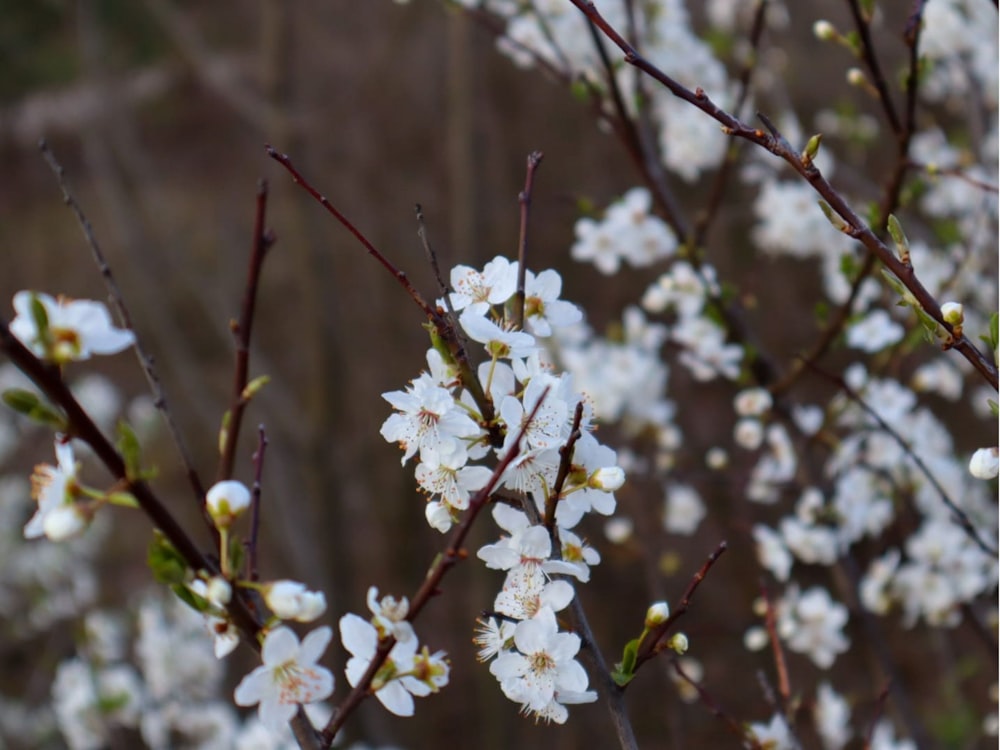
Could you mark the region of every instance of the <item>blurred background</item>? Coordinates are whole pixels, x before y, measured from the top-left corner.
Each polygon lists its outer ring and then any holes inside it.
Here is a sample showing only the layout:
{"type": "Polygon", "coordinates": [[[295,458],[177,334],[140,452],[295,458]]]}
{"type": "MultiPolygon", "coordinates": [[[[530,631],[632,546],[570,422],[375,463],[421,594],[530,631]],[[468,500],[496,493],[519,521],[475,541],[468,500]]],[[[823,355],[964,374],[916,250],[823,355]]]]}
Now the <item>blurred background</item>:
{"type": "MultiPolygon", "coordinates": [[[[382,440],[377,429],[391,410],[379,394],[401,388],[420,371],[428,342],[420,313],[390,276],[263,153],[265,142],[278,148],[430,298],[437,292],[416,233],[415,204],[421,204],[442,268],[516,254],[519,192],[529,151],[544,151],[532,208],[529,267],[560,269],[566,299],[583,304],[598,331],[617,317],[659,271],[628,271],[609,279],[568,259],[580,199],[604,206],[637,180],[615,139],[598,130],[588,106],[542,74],[520,71],[496,53],[490,29],[436,3],[321,0],[200,3],[192,0],[6,0],[0,29],[0,299],[26,288],[103,300],[104,288],[78,227],[36,145],[43,136],[63,165],[131,308],[137,332],[154,357],[173,413],[205,478],[214,475],[218,426],[229,397],[234,350],[228,322],[238,314],[249,254],[257,180],[269,181],[268,223],[278,240],[266,260],[254,332],[250,374],[272,377],[245,419],[236,477],[250,482],[257,424],[269,437],[264,486],[263,576],[295,578],[327,593],[330,625],[347,611],[363,613],[367,586],[398,595],[414,593],[442,539],[427,527],[410,468],[400,470],[398,449],[382,440]]],[[[647,604],[663,596],[675,604],[701,562],[724,538],[731,544],[682,623],[718,702],[740,720],[765,720],[772,712],[756,672],[771,669],[768,654],[749,654],[742,646],[760,576],[748,533],[753,520],[723,474],[709,480],[699,457],[729,430],[731,387],[692,384],[675,368],[671,396],[685,401],[686,472],[698,480],[711,513],[694,538],[661,532],[662,488],[637,484],[619,495],[624,510],[648,529],[643,546],[605,544],[599,522],[583,529],[605,558],[581,594],[606,659],[617,661],[622,643],[638,634],[647,604]]],[[[422,640],[452,656],[452,683],[442,694],[419,702],[415,719],[398,719],[370,700],[348,725],[348,737],[409,747],[613,747],[610,723],[601,704],[573,708],[566,728],[536,726],[503,697],[470,643],[476,615],[491,606],[501,576],[470,563],[458,567],[416,626],[422,640]]],[[[811,310],[819,289],[815,270],[790,262],[759,264],[746,237],[748,207],[736,192],[713,233],[708,257],[751,300],[772,298],[790,310],[811,310]]],[[[642,747],[733,747],[738,743],[703,705],[685,706],[668,685],[665,667],[645,671],[627,693],[642,747]]],[[[149,530],[143,520],[120,515],[101,596],[111,603],[150,581],[143,560],[149,530]]],[[[785,71],[788,90],[804,120],[823,102],[823,81],[839,89],[843,64],[819,57],[785,71]]],[[[161,471],[155,487],[194,525],[193,500],[174,450],[164,432],[148,450],[161,471]]],[[[836,668],[861,676],[853,682],[859,717],[874,713],[882,679],[862,649],[843,655],[836,668]]],[[[772,354],[788,358],[815,331],[808,315],[762,329],[772,354]]],[[[939,700],[919,652],[897,654],[920,706],[939,700]]],[[[123,356],[92,364],[136,394],[145,386],[133,359],[123,356]]],[[[810,47],[809,18],[794,18],[779,43],[791,60],[810,47]]],[[[339,675],[335,700],[346,696],[345,655],[334,645],[326,662],[339,675]]],[[[687,211],[697,212],[708,187],[679,185],[687,211]]],[[[809,684],[818,672],[800,657],[790,667],[809,684]]],[[[484,522],[469,543],[472,551],[495,536],[484,522]]],[[[806,382],[805,393],[821,397],[824,385],[806,382]]],[[[251,664],[244,653],[233,680],[251,664]]],[[[52,647],[73,650],[70,637],[52,647]]]]}

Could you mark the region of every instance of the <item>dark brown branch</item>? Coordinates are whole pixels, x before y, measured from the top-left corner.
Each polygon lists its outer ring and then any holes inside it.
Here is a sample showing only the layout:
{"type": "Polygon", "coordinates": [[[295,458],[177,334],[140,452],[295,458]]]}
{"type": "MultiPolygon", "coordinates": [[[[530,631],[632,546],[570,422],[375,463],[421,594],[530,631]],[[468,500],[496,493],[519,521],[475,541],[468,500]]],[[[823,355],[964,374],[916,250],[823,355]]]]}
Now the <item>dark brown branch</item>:
{"type": "Polygon", "coordinates": [[[519,263],[516,293],[514,307],[514,320],[515,328],[519,330],[524,328],[525,308],[525,289],[527,250],[527,234],[534,179],[535,174],[543,158],[543,153],[539,151],[534,151],[528,154],[524,188],[518,195],[520,211],[520,219],[518,245],[518,259],[519,263]]]}
{"type": "Polygon", "coordinates": [[[879,719],[884,711],[888,698],[891,685],[891,681],[887,681],[877,697],[874,711],[864,738],[864,746],[865,750],[870,750],[872,738],[879,719]]]}
{"type": "Polygon", "coordinates": [[[570,434],[564,445],[559,448],[560,462],[555,480],[549,494],[545,500],[545,506],[543,523],[555,543],[559,544],[556,522],[556,516],[557,504],[561,496],[563,487],[572,467],[572,461],[575,445],[581,436],[581,427],[584,406],[582,401],[576,405],[570,434]]]}
{"type": "Polygon", "coordinates": [[[135,329],[123,296],[89,221],[68,185],[63,167],[43,138],[39,143],[41,153],[56,177],[65,203],[74,213],[94,260],[103,279],[110,298],[123,326],[132,332],[135,338],[135,351],[153,397],[155,405],[164,420],[180,458],[200,511],[209,528],[215,529],[204,509],[205,490],[183,438],[169,408],[165,391],[153,364],[153,357],[146,352],[135,329]]]}
{"type": "Polygon", "coordinates": [[[848,0],[848,4],[860,42],[860,55],[868,68],[882,107],[893,133],[900,137],[904,131],[904,126],[898,115],[876,54],[876,49],[870,34],[870,20],[865,18],[858,0],[848,0]]]}
{"type": "Polygon", "coordinates": [[[236,359],[233,380],[233,385],[227,423],[223,427],[225,434],[215,481],[223,481],[232,477],[241,424],[248,401],[245,390],[248,383],[250,340],[262,266],[268,251],[277,239],[265,226],[268,186],[266,180],[260,180],[257,185],[255,217],[251,250],[239,321],[232,324],[236,345],[236,359]]]}
{"type": "Polygon", "coordinates": [[[268,143],[265,148],[267,154],[287,170],[295,183],[299,185],[319,203],[346,229],[359,241],[369,254],[383,266],[397,281],[417,305],[432,322],[437,322],[439,316],[434,309],[420,294],[412,284],[405,273],[397,268],[388,258],[375,247],[361,231],[322,194],[306,180],[294,166],[287,154],[280,153],[268,143]]]}

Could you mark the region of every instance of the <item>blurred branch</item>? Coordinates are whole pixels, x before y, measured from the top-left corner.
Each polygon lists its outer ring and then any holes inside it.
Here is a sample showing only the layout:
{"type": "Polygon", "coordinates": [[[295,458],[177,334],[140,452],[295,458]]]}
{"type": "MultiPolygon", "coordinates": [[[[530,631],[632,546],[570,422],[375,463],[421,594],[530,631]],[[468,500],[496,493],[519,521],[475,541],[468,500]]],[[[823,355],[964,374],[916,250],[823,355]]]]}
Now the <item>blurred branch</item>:
{"type": "Polygon", "coordinates": [[[72,192],[65,177],[65,171],[43,138],[39,145],[43,156],[56,177],[65,203],[74,213],[106,286],[113,305],[119,316],[124,327],[133,332],[135,339],[135,352],[146,378],[156,406],[164,420],[184,467],[186,475],[194,493],[198,508],[207,524],[212,528],[211,520],[204,508],[204,487],[196,470],[185,442],[169,408],[165,391],[153,364],[153,357],[147,353],[135,328],[130,314],[120,290],[89,221],[72,192]]]}
{"type": "Polygon", "coordinates": [[[747,125],[715,104],[702,89],[690,90],[680,84],[642,56],[607,22],[592,3],[584,0],[570,0],[612,40],[624,54],[626,62],[639,68],[666,87],[671,93],[701,110],[724,126],[724,132],[733,137],[745,139],[777,156],[791,166],[829,205],[845,223],[844,233],[861,242],[893,273],[913,296],[922,309],[950,334],[951,342],[948,347],[956,349],[977,369],[995,390],[998,386],[997,367],[964,335],[955,336],[953,327],[944,320],[938,303],[917,278],[913,270],[902,263],[893,252],[860,218],[841,195],[833,188],[813,162],[791,146],[775,127],[762,117],[771,134],[747,125]]]}

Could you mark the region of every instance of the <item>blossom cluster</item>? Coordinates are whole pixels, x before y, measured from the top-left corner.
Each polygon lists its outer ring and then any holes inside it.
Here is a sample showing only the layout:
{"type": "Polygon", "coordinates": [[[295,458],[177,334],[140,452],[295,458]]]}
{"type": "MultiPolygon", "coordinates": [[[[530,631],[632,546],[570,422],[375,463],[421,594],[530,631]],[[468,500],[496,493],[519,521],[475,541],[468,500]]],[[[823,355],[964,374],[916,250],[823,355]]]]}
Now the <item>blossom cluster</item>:
{"type": "Polygon", "coordinates": [[[598,441],[593,433],[593,410],[568,373],[556,373],[541,340],[581,321],[580,310],[559,298],[562,281],[552,269],[535,274],[525,268],[523,327],[517,324],[518,263],[497,256],[480,271],[463,265],[453,268],[450,279],[453,290],[438,306],[450,310],[463,334],[481,346],[485,359],[476,367],[474,384],[462,380],[460,363],[436,347],[427,352],[428,368],[406,390],[383,394],[396,410],[382,425],[382,436],[403,448],[403,462],[417,456],[416,479],[429,499],[425,511],[430,526],[445,533],[469,508],[472,497],[490,487],[494,493],[493,517],[506,535],[477,554],[491,568],[506,571],[505,582],[494,603],[495,617],[483,623],[482,654],[497,658],[490,667],[506,695],[537,716],[560,722],[566,719],[564,704],[592,699],[582,667],[573,659],[580,645],[577,635],[558,632],[555,613],[569,605],[575,592],[567,580],[553,580],[556,575],[586,582],[600,555],[572,531],[586,513],[612,514],[616,506],[614,493],[625,480],[614,451],[598,441]],[[493,470],[474,461],[509,461],[494,483],[493,470]],[[560,451],[572,443],[571,456],[560,451]]]}

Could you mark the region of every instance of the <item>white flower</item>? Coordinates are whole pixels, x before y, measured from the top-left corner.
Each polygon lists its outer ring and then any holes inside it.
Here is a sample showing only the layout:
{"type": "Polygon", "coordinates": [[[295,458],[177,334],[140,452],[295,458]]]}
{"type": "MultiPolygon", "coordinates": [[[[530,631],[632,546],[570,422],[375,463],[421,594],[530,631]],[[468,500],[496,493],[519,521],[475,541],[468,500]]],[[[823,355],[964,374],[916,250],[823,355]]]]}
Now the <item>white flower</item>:
{"type": "Polygon", "coordinates": [[[517,624],[510,620],[491,617],[487,619],[477,619],[476,634],[472,641],[479,647],[477,659],[482,662],[488,661],[497,655],[503,650],[513,649],[513,635],[517,624]]]}
{"type": "Polygon", "coordinates": [[[775,714],[769,724],[757,723],[751,724],[749,728],[759,744],[767,750],[792,750],[798,746],[793,739],[791,732],[786,722],[780,714],[775,714]]]}
{"type": "Polygon", "coordinates": [[[399,411],[387,417],[380,430],[380,434],[389,442],[398,442],[404,451],[403,464],[419,450],[423,460],[423,452],[429,449],[442,449],[442,447],[479,434],[480,428],[455,402],[448,390],[435,384],[429,376],[423,375],[412,382],[412,387],[405,391],[384,392],[381,396],[399,411]]]}
{"type": "Polygon", "coordinates": [[[508,331],[469,308],[460,315],[459,323],[467,335],[473,340],[483,344],[486,351],[494,358],[526,358],[535,352],[537,348],[534,337],[530,334],[519,331],[508,331]]]}
{"type": "Polygon", "coordinates": [[[850,740],[852,733],[849,723],[850,715],[850,708],[844,697],[837,693],[828,682],[823,682],[818,686],[813,714],[817,731],[825,750],[840,750],[850,740]]]}
{"type": "Polygon", "coordinates": [[[667,487],[663,519],[664,527],[668,532],[686,535],[693,534],[706,514],[706,508],[696,490],[688,485],[675,484],[667,487]]]}
{"type": "Polygon", "coordinates": [[[753,534],[756,544],[757,557],[762,566],[773,574],[778,581],[787,581],[793,561],[792,557],[781,535],[764,525],[758,524],[753,527],[753,534]]]}
{"type": "Polygon", "coordinates": [[[546,607],[532,619],[519,622],[514,633],[514,641],[518,651],[504,651],[491,663],[490,670],[499,680],[504,694],[512,700],[526,705],[530,710],[539,712],[545,709],[555,697],[556,692],[584,692],[587,687],[587,676],[582,666],[574,659],[580,648],[580,638],[576,634],[559,632],[554,612],[546,607]]]}
{"type": "Polygon", "coordinates": [[[977,478],[986,480],[996,478],[1000,469],[1000,457],[998,457],[998,447],[982,448],[975,451],[969,462],[969,471],[971,475],[977,478]]]}
{"type": "Polygon", "coordinates": [[[373,615],[373,623],[381,638],[385,638],[391,635],[399,641],[405,641],[416,637],[411,624],[406,620],[409,610],[408,598],[404,597],[398,600],[394,597],[388,595],[379,599],[377,587],[372,586],[367,591],[367,604],[373,615]]]}
{"type": "Polygon", "coordinates": [[[562,286],[562,279],[555,270],[548,269],[535,276],[531,271],[526,271],[525,288],[525,325],[531,333],[537,336],[550,336],[554,327],[562,327],[574,324],[582,320],[582,311],[571,303],[558,299],[562,286]]]}
{"type": "Polygon", "coordinates": [[[890,318],[887,312],[881,309],[876,309],[868,314],[865,318],[848,326],[846,334],[846,343],[850,347],[871,353],[877,352],[901,340],[905,332],[902,326],[890,318]]]}
{"type": "Polygon", "coordinates": [[[737,393],[734,399],[734,408],[737,414],[742,417],[758,417],[769,411],[773,403],[773,399],[770,393],[766,389],[760,388],[750,388],[737,393]]]}
{"type": "MultiPolygon", "coordinates": [[[[413,670],[418,641],[414,636],[406,641],[397,641],[374,678],[371,686],[376,696],[386,709],[397,716],[413,716],[414,706],[411,692],[400,678],[413,670]]],[[[379,636],[375,627],[355,614],[348,614],[340,619],[340,632],[343,645],[352,655],[346,666],[345,673],[350,684],[355,687],[364,675],[378,648],[379,636]]]]}
{"type": "Polygon", "coordinates": [[[32,496],[38,503],[37,510],[24,528],[24,536],[29,539],[46,536],[54,541],[61,541],[83,529],[88,521],[77,502],[81,495],[81,490],[77,480],[78,465],[75,460],[71,443],[58,441],[54,442],[58,466],[43,464],[37,465],[31,478],[32,496]]]}
{"type": "Polygon", "coordinates": [[[321,592],[310,591],[302,583],[290,580],[280,580],[263,586],[263,596],[268,606],[279,619],[290,619],[302,622],[310,622],[321,616],[326,609],[325,595],[321,592]]]}
{"type": "Polygon", "coordinates": [[[106,307],[102,304],[94,301],[63,298],[56,299],[46,294],[27,291],[21,291],[14,295],[13,305],[17,314],[9,326],[11,333],[38,356],[53,362],[62,363],[87,359],[93,354],[114,354],[132,345],[135,338],[132,331],[115,328],[106,307]],[[32,299],[36,299],[41,306],[47,319],[47,327],[40,332],[32,306],[32,299]]]}
{"type": "Polygon", "coordinates": [[[332,637],[331,628],[323,626],[309,633],[301,644],[293,631],[286,627],[279,627],[269,632],[265,638],[262,650],[262,665],[243,678],[235,690],[234,698],[237,705],[248,706],[259,704],[258,714],[261,722],[270,729],[277,731],[293,717],[299,704],[308,704],[323,700],[331,695],[334,683],[332,673],[316,663],[332,637]]]}
{"type": "Polygon", "coordinates": [[[793,587],[778,606],[778,631],[791,650],[807,654],[819,668],[827,669],[833,664],[837,655],[846,651],[850,643],[842,631],[848,620],[848,612],[845,606],[832,600],[828,592],[820,587],[814,587],[800,595],[793,587]]]}
{"type": "Polygon", "coordinates": [[[224,480],[213,485],[206,494],[206,507],[218,529],[227,528],[249,507],[251,500],[251,495],[248,489],[241,482],[234,480],[224,480]]]}
{"type": "Polygon", "coordinates": [[[467,308],[479,315],[484,314],[491,305],[503,305],[517,290],[518,263],[499,256],[485,265],[484,269],[481,273],[467,266],[461,265],[454,267],[451,272],[451,284],[455,291],[449,297],[454,310],[459,311],[467,308]]]}

